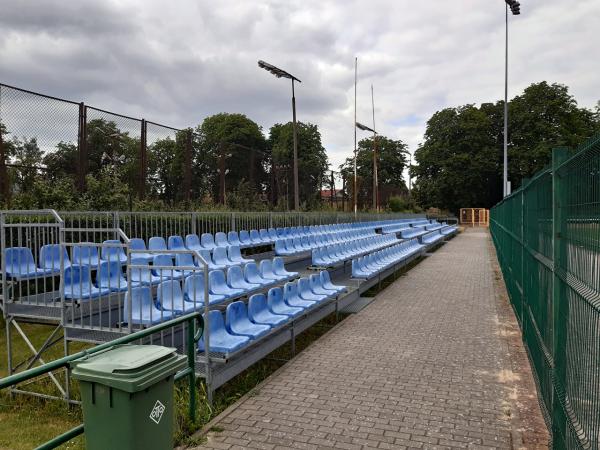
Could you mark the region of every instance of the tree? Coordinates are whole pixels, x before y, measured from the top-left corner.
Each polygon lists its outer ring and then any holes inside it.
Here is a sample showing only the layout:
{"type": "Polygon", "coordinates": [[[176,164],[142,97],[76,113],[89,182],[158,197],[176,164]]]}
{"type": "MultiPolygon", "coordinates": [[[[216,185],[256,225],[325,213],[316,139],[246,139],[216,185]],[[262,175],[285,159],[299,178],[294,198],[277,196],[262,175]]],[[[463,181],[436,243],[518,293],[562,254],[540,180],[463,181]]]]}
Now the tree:
{"type": "Polygon", "coordinates": [[[239,192],[248,192],[248,201],[253,201],[255,196],[265,190],[267,178],[267,168],[269,164],[269,156],[266,150],[266,141],[260,126],[243,114],[236,114],[220,113],[206,118],[197,129],[199,137],[199,151],[196,157],[196,164],[199,169],[195,175],[193,184],[203,180],[209,184],[213,198],[219,198],[221,175],[222,170],[227,192],[236,189],[240,183],[244,182],[244,188],[239,192]]]}
{"type": "MultiPolygon", "coordinates": [[[[321,136],[317,125],[307,123],[297,122],[299,196],[302,207],[306,209],[320,205],[320,193],[321,187],[327,175],[328,161],[326,153],[321,141],[321,136]]],[[[270,149],[273,161],[275,184],[273,198],[284,198],[286,209],[291,209],[293,202],[293,191],[294,187],[293,174],[293,125],[291,121],[285,124],[276,124],[271,127],[269,134],[268,145],[270,149]]]]}
{"type": "MultiPolygon", "coordinates": [[[[414,191],[418,202],[423,208],[434,207],[449,209],[455,212],[461,207],[491,207],[502,198],[503,114],[504,103],[499,101],[494,104],[484,103],[478,108],[472,105],[444,109],[435,113],[428,122],[423,142],[415,153],[416,165],[412,171],[416,178],[414,191]]],[[[575,148],[595,132],[599,126],[598,116],[589,110],[579,107],[564,85],[541,82],[528,87],[523,94],[512,99],[509,104],[509,179],[514,189],[520,185],[524,177],[530,177],[550,163],[552,148],[563,145],[575,148]]]]}
{"type": "MultiPolygon", "coordinates": [[[[405,153],[407,145],[400,140],[395,140],[382,136],[377,136],[376,140],[377,146],[377,163],[380,204],[386,206],[391,196],[407,194],[407,189],[403,174],[408,162],[405,153]]],[[[372,207],[373,189],[373,136],[359,141],[357,148],[357,167],[358,203],[361,208],[368,208],[372,207]]],[[[351,199],[353,196],[354,158],[347,158],[340,168],[344,177],[350,181],[348,188],[351,199]]]]}
{"type": "Polygon", "coordinates": [[[39,178],[39,163],[43,154],[42,150],[38,146],[36,138],[24,138],[20,140],[13,138],[12,145],[12,160],[14,165],[11,178],[13,179],[17,189],[20,192],[28,192],[33,188],[34,182],[39,178]]]}
{"type": "Polygon", "coordinates": [[[598,128],[597,118],[593,112],[585,108],[578,107],[576,100],[569,94],[567,86],[560,84],[549,84],[545,81],[526,87],[523,94],[512,99],[509,104],[509,178],[515,187],[520,186],[522,178],[529,177],[550,164],[552,147],[565,146],[574,149],[592,135],[598,128]]]}

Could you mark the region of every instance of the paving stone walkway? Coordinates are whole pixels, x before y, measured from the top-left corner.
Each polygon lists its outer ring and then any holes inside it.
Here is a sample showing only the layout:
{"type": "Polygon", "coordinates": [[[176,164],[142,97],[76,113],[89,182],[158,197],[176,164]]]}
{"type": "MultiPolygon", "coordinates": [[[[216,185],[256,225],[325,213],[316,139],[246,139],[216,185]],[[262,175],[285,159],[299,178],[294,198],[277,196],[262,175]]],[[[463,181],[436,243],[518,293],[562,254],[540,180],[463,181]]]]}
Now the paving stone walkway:
{"type": "Polygon", "coordinates": [[[467,448],[471,449],[546,448],[548,439],[539,409],[529,366],[520,339],[518,327],[508,304],[487,230],[475,229],[461,233],[384,290],[367,308],[345,320],[269,378],[251,395],[247,396],[219,417],[215,432],[210,432],[203,448],[297,448],[316,449],[335,448],[350,449],[373,448],[467,448]]]}

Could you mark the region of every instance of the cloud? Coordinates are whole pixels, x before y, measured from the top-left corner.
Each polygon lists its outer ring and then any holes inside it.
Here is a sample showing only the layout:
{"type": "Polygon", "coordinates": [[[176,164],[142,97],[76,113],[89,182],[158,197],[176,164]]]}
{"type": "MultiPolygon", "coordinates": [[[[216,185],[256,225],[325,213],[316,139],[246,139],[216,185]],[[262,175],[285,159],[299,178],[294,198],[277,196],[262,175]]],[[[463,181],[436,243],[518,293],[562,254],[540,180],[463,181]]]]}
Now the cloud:
{"type": "MultiPolygon", "coordinates": [[[[272,124],[291,120],[291,90],[288,80],[277,79],[257,67],[256,60],[263,59],[290,71],[303,81],[296,88],[298,119],[319,124],[325,146],[335,167],[351,154],[353,148],[354,56],[359,57],[358,120],[371,123],[370,85],[374,85],[377,127],[379,132],[408,143],[413,152],[422,139],[426,121],[435,111],[448,106],[494,101],[503,97],[504,31],[504,1],[463,0],[454,2],[416,2],[407,0],[335,1],[309,0],[248,2],[239,0],[206,1],[184,0],[167,3],[155,0],[65,2],[61,0],[19,2],[0,0],[0,81],[133,116],[178,127],[198,124],[208,115],[220,112],[242,112],[258,122],[267,131],[272,124]]],[[[600,13],[600,3],[596,0],[561,1],[557,0],[522,0],[522,16],[510,18],[510,96],[516,95],[531,83],[543,80],[567,84],[581,105],[593,107],[598,99],[596,75],[600,68],[596,54],[595,19],[600,13]]]]}

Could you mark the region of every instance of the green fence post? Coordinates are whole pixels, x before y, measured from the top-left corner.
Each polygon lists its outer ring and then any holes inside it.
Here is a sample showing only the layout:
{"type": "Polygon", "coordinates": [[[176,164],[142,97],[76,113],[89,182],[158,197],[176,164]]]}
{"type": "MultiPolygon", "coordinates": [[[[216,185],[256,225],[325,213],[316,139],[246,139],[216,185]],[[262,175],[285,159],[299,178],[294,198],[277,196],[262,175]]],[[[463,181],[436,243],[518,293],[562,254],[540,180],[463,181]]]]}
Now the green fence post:
{"type": "Polygon", "coordinates": [[[529,178],[523,178],[521,188],[521,193],[520,198],[521,202],[520,206],[521,224],[520,235],[521,239],[520,248],[520,258],[521,264],[520,283],[521,291],[519,319],[524,337],[524,332],[523,328],[525,323],[523,317],[525,310],[524,305],[526,301],[525,289],[526,279],[526,273],[525,266],[526,262],[525,255],[526,250],[525,246],[526,220],[526,210],[525,206],[526,204],[527,186],[530,180],[529,178]]]}
{"type": "Polygon", "coordinates": [[[553,338],[554,384],[552,392],[552,430],[554,436],[560,435],[563,440],[566,436],[566,427],[565,414],[559,396],[564,396],[566,365],[566,349],[565,345],[568,325],[569,307],[564,284],[559,274],[561,270],[565,253],[564,235],[566,231],[565,213],[564,208],[566,204],[565,197],[566,192],[561,179],[559,167],[569,157],[568,148],[564,147],[554,148],[552,154],[552,240],[553,264],[552,292],[553,338]]]}

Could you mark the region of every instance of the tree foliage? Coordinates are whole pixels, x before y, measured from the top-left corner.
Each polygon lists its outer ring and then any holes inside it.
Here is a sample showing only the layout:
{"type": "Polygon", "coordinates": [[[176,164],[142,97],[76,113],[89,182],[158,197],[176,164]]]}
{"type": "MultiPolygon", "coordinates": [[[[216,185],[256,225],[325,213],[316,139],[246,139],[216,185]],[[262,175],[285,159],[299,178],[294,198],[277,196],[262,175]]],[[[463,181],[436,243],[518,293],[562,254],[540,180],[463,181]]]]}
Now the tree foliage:
{"type": "MultiPolygon", "coordinates": [[[[320,196],[321,187],[327,175],[328,162],[327,155],[321,141],[321,135],[317,126],[309,123],[297,122],[298,156],[299,197],[302,208],[306,209],[315,207],[321,203],[320,196]]],[[[293,178],[293,123],[289,122],[285,124],[275,124],[270,128],[268,143],[275,169],[275,197],[280,199],[289,208],[293,208],[294,189],[293,178]]]]}
{"type": "MultiPolygon", "coordinates": [[[[377,146],[377,161],[380,202],[382,206],[386,205],[392,196],[404,195],[408,193],[403,173],[408,164],[406,153],[407,145],[400,140],[394,140],[384,136],[377,136],[376,140],[377,146]]],[[[368,208],[372,206],[373,178],[373,136],[359,141],[357,148],[357,180],[358,202],[359,207],[368,208]]],[[[344,178],[349,181],[348,185],[349,197],[353,198],[354,158],[347,158],[340,168],[344,178]]]]}
{"type": "MultiPolygon", "coordinates": [[[[446,208],[456,213],[460,207],[491,207],[502,198],[503,111],[504,103],[500,101],[494,104],[485,103],[478,107],[470,105],[444,109],[435,113],[428,121],[424,140],[415,153],[416,165],[412,172],[416,176],[415,197],[423,208],[433,207],[446,208]]],[[[541,82],[528,87],[522,95],[516,97],[509,102],[509,178],[514,189],[520,185],[524,177],[530,177],[550,163],[552,147],[566,145],[574,148],[599,129],[598,115],[587,109],[579,107],[564,85],[541,82]]]]}
{"type": "Polygon", "coordinates": [[[267,171],[269,156],[266,150],[266,140],[259,125],[243,114],[236,114],[220,113],[206,118],[197,129],[199,137],[199,150],[195,160],[196,170],[194,176],[195,183],[204,181],[206,189],[210,191],[214,199],[219,199],[221,168],[225,173],[225,184],[226,192],[235,191],[242,183],[244,188],[237,191],[247,193],[249,202],[253,201],[257,194],[263,191],[268,178],[267,171]]]}

